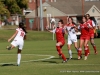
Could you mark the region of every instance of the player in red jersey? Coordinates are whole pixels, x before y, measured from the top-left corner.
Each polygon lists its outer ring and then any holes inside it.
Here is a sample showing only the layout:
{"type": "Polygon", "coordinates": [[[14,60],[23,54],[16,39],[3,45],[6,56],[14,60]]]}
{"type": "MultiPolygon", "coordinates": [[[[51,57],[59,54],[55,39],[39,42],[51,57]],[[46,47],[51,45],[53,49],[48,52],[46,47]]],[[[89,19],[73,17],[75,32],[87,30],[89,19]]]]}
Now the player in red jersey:
{"type": "Polygon", "coordinates": [[[87,21],[86,23],[87,19],[86,16],[83,16],[82,19],[83,23],[82,23],[78,26],[79,27],[77,28],[81,30],[81,34],[80,39],[78,53],[78,59],[81,59],[82,51],[82,47],[84,43],[84,47],[85,55],[84,60],[87,60],[88,52],[88,50],[87,45],[90,39],[89,30],[91,27],[92,26],[88,25],[87,21]]]}
{"type": "MultiPolygon", "coordinates": [[[[96,46],[94,42],[94,30],[95,30],[95,23],[90,19],[90,15],[89,14],[86,14],[87,20],[88,23],[93,27],[89,29],[89,33],[90,33],[90,42],[93,48],[94,48],[94,53],[97,54],[96,46]]],[[[96,34],[97,35],[97,33],[96,34]]],[[[87,46],[88,46],[88,45],[87,46]]],[[[89,48],[89,47],[88,47],[89,48]]],[[[88,52],[89,52],[89,51],[88,52]]]]}
{"type": "Polygon", "coordinates": [[[63,60],[63,62],[67,62],[67,60],[65,56],[62,52],[62,48],[65,43],[64,33],[63,24],[63,20],[59,20],[58,25],[58,27],[53,30],[48,30],[48,26],[46,29],[50,32],[52,32],[56,34],[56,39],[57,43],[56,44],[56,48],[59,56],[61,56],[63,60]]]}

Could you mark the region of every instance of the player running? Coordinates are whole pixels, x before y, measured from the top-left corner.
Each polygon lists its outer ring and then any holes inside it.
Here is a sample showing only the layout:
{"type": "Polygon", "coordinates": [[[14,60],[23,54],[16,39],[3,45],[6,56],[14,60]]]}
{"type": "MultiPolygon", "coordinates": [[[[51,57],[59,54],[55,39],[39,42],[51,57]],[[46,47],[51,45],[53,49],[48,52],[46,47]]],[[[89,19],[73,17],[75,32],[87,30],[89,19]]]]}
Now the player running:
{"type": "Polygon", "coordinates": [[[73,21],[72,17],[69,17],[68,20],[69,23],[67,25],[66,24],[64,28],[66,33],[67,35],[68,33],[68,43],[67,43],[69,55],[69,59],[72,59],[72,53],[71,46],[73,42],[76,49],[77,50],[78,50],[77,41],[76,31],[74,30],[76,30],[76,26],[74,22],[73,21]]]}
{"type": "MultiPolygon", "coordinates": [[[[93,21],[90,19],[90,15],[89,14],[86,14],[86,17],[87,17],[87,21],[93,27],[89,29],[89,33],[90,33],[90,42],[93,48],[94,48],[94,53],[97,54],[96,46],[94,42],[94,31],[96,30],[96,26],[95,24],[94,21],[93,21]]],[[[97,33],[96,34],[97,35],[97,33]]],[[[87,46],[88,46],[88,45],[87,46]]],[[[88,47],[89,48],[89,47],[88,47]]],[[[89,51],[88,52],[89,52],[89,51]]]]}
{"type": "Polygon", "coordinates": [[[82,53],[82,48],[83,44],[84,46],[85,55],[84,60],[87,60],[88,52],[88,50],[87,45],[90,39],[89,30],[89,29],[93,27],[91,25],[87,23],[87,19],[86,16],[83,16],[82,19],[82,23],[78,26],[78,30],[79,28],[81,32],[79,45],[78,54],[78,59],[81,59],[82,53]]]}
{"type": "Polygon", "coordinates": [[[14,38],[14,40],[12,41],[10,46],[7,46],[7,49],[10,50],[18,46],[18,50],[17,55],[18,53],[17,58],[17,66],[21,65],[20,64],[21,58],[21,52],[23,48],[24,43],[24,39],[26,35],[24,34],[28,33],[26,31],[23,23],[19,23],[19,27],[17,28],[15,33],[8,39],[8,43],[9,42],[14,38]]]}
{"type": "Polygon", "coordinates": [[[56,33],[56,42],[57,40],[56,47],[57,51],[59,56],[62,57],[63,61],[62,63],[67,62],[67,60],[65,56],[62,52],[62,47],[63,47],[65,43],[64,32],[65,34],[63,27],[63,20],[59,20],[58,25],[58,27],[53,30],[48,30],[48,28],[45,28],[50,32],[56,33]]]}

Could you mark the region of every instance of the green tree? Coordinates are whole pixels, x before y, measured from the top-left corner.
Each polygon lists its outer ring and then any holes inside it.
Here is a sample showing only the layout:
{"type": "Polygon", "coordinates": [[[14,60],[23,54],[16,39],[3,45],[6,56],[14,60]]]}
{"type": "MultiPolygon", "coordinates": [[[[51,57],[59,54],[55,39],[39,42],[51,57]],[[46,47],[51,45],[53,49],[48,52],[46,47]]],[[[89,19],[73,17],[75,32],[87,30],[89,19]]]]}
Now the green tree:
{"type": "Polygon", "coordinates": [[[28,6],[27,2],[28,4],[28,0],[5,0],[3,1],[5,5],[11,14],[17,14],[15,13],[20,14],[22,13],[22,9],[25,8],[29,7],[28,6]]]}
{"type": "Polygon", "coordinates": [[[0,15],[1,17],[0,17],[3,21],[3,17],[1,16],[5,16],[4,15],[7,17],[11,16],[10,15],[10,12],[9,11],[1,1],[0,4],[0,15]]]}
{"type": "Polygon", "coordinates": [[[25,10],[28,6],[28,0],[16,0],[16,1],[18,5],[21,9],[25,8],[25,10]]]}

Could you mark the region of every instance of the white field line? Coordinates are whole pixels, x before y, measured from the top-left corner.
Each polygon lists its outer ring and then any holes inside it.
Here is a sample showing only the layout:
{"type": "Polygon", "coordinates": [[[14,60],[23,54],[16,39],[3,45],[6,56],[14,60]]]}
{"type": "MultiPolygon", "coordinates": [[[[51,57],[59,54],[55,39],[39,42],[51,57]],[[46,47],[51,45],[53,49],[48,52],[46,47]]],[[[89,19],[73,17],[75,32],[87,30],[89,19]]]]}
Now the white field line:
{"type": "Polygon", "coordinates": [[[45,65],[67,65],[71,66],[69,65],[74,66],[79,66],[77,65],[82,66],[97,66],[95,65],[100,66],[100,64],[73,64],[61,63],[63,64],[59,63],[57,64],[42,64],[45,65]]]}
{"type": "MultiPolygon", "coordinates": [[[[50,64],[39,64],[42,65],[55,65],[53,66],[60,65],[69,65],[70,66],[71,65],[76,66],[80,65],[87,66],[96,66],[96,65],[100,66],[100,64],[74,64],[62,63],[57,63],[59,64],[55,63],[57,64],[52,63],[50,64]]],[[[37,61],[46,60],[56,57],[51,55],[46,55],[34,54],[21,54],[24,55],[30,55],[43,56],[47,56],[48,58],[39,59],[35,60],[22,61],[20,62],[28,62],[37,61]]],[[[7,55],[11,56],[16,55],[18,54],[0,54],[0,56],[7,55]]],[[[1,64],[8,64],[17,63],[15,62],[10,62],[6,63],[0,63],[1,64]]]]}
{"type": "MultiPolygon", "coordinates": [[[[46,60],[56,57],[51,55],[46,55],[34,54],[21,54],[24,55],[30,55],[43,56],[47,56],[49,58],[46,58],[34,60],[22,61],[20,62],[28,62],[37,61],[46,60]]],[[[16,54],[0,54],[0,56],[6,55],[13,56],[14,55],[18,55],[16,54]]],[[[13,63],[17,63],[15,62],[9,62],[7,63],[0,63],[1,64],[6,64],[11,63],[9,64],[13,63]]]]}

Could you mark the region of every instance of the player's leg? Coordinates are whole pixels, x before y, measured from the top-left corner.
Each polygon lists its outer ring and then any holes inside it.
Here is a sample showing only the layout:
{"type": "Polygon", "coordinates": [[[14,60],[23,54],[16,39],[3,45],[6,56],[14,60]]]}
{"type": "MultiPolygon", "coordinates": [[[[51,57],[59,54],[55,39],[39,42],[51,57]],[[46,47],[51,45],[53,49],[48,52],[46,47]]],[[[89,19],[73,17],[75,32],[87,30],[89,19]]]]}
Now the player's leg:
{"type": "Polygon", "coordinates": [[[21,52],[23,48],[24,42],[24,41],[19,42],[21,41],[16,42],[18,43],[18,47],[17,56],[17,65],[19,66],[20,65],[21,57],[21,52]]]}
{"type": "Polygon", "coordinates": [[[87,60],[88,54],[88,49],[87,45],[89,41],[89,40],[86,39],[84,43],[84,47],[85,55],[84,60],[87,60]]]}
{"type": "Polygon", "coordinates": [[[87,43],[88,52],[88,56],[90,53],[90,49],[88,44],[87,43]]]}
{"type": "Polygon", "coordinates": [[[71,47],[72,41],[69,37],[68,40],[67,46],[69,55],[69,59],[72,59],[72,52],[71,47]]]}
{"type": "Polygon", "coordinates": [[[19,41],[15,41],[15,40],[11,42],[11,45],[6,47],[9,51],[10,50],[16,47],[17,46],[17,42],[19,41]]]}
{"type": "Polygon", "coordinates": [[[71,44],[68,44],[67,47],[68,47],[69,59],[72,59],[72,55],[71,44]]]}
{"type": "Polygon", "coordinates": [[[97,51],[96,46],[94,42],[94,36],[91,36],[90,39],[91,44],[94,49],[94,53],[97,54],[97,51]]]}
{"type": "Polygon", "coordinates": [[[78,53],[78,49],[77,40],[77,36],[74,40],[73,38],[74,46],[75,48],[78,53]]]}
{"type": "Polygon", "coordinates": [[[74,42],[74,46],[77,52],[78,52],[78,47],[77,42],[74,42]]]}
{"type": "Polygon", "coordinates": [[[18,48],[17,57],[17,66],[21,65],[20,64],[21,58],[21,49],[18,48]]]}
{"type": "Polygon", "coordinates": [[[61,46],[63,46],[62,42],[57,42],[56,44],[56,48],[58,52],[58,53],[62,58],[65,62],[66,60],[66,58],[64,54],[63,55],[61,48],[62,50],[61,46]]]}
{"type": "Polygon", "coordinates": [[[82,46],[84,42],[84,40],[80,38],[79,46],[78,53],[78,59],[81,59],[82,57],[82,46]]]}
{"type": "Polygon", "coordinates": [[[14,48],[15,48],[15,46],[11,44],[12,45],[5,47],[9,50],[10,50],[14,48]]]}

